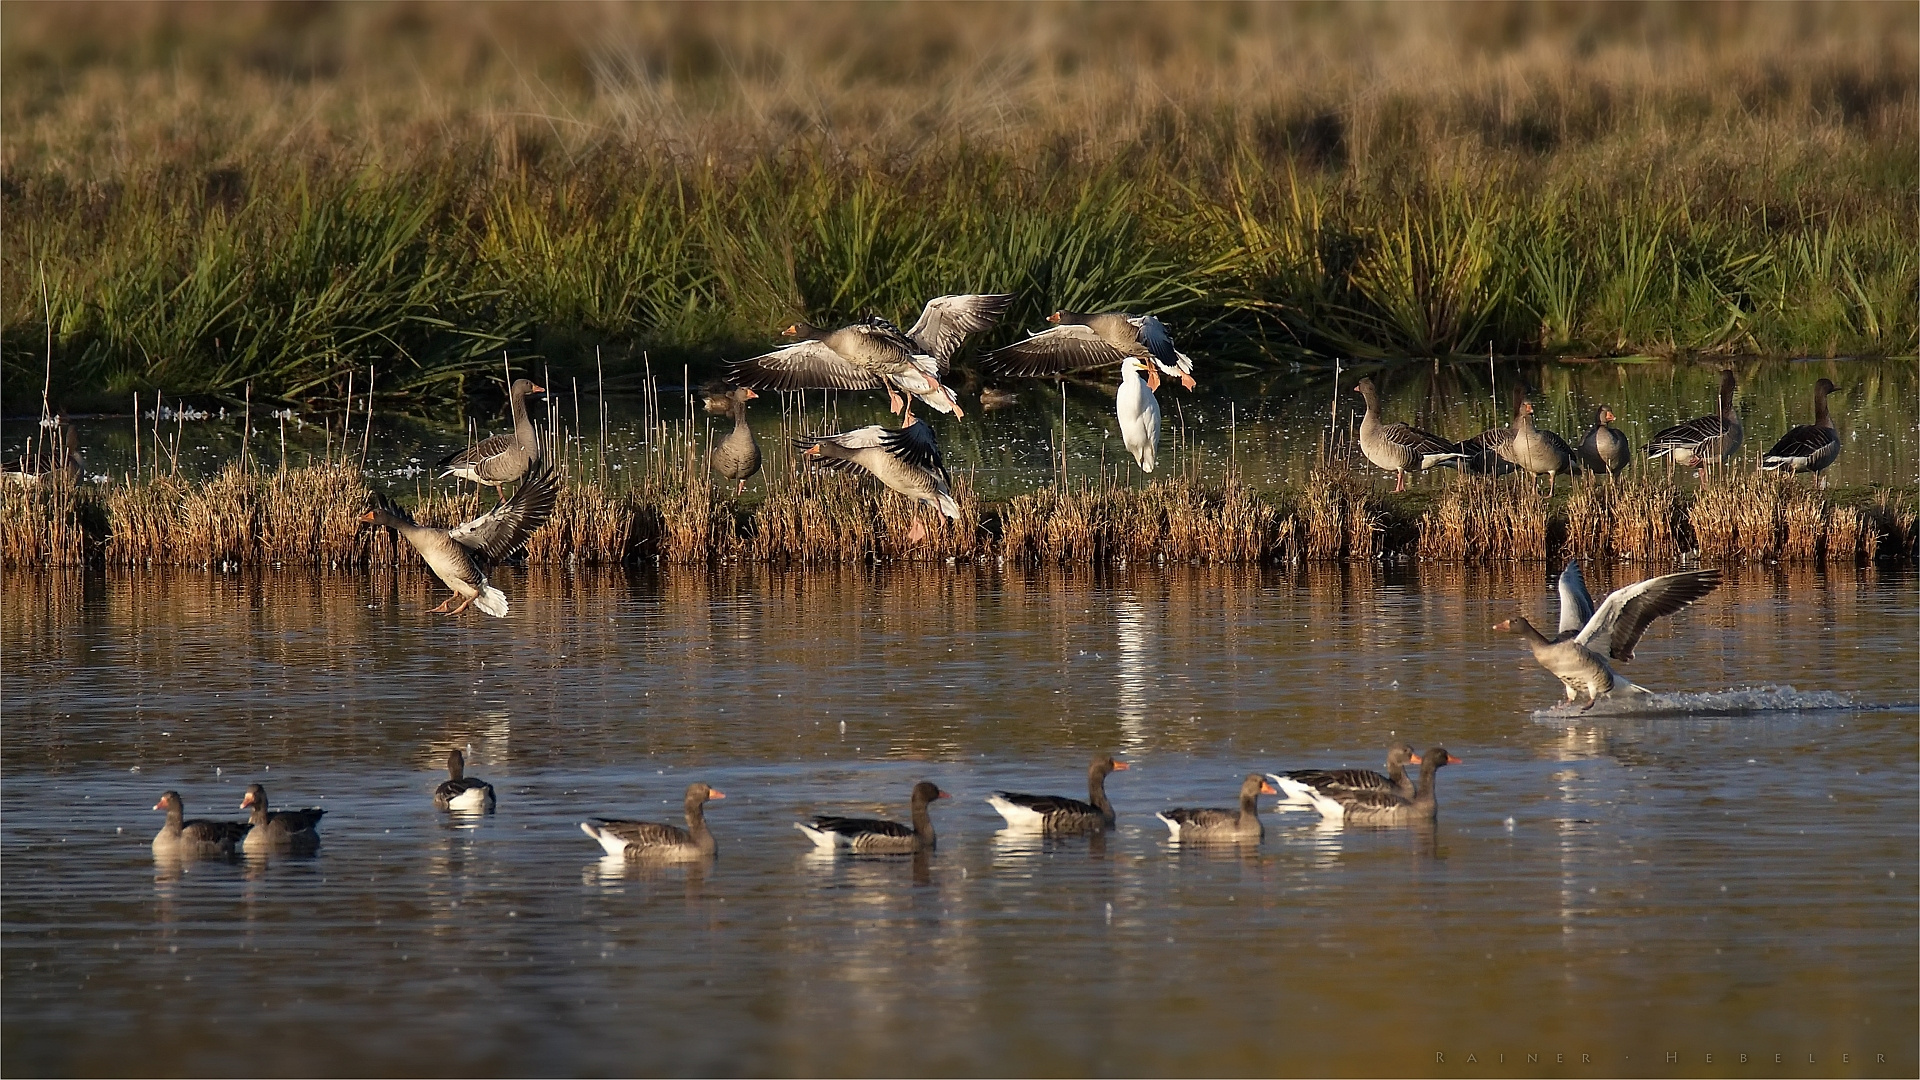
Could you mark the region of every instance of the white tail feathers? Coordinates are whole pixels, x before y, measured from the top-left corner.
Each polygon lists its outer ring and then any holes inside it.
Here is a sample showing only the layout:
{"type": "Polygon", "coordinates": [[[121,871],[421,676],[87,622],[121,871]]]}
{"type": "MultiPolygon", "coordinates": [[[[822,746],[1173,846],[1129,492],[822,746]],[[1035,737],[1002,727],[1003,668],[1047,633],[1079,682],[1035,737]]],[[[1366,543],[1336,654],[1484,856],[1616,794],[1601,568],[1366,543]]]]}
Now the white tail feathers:
{"type": "Polygon", "coordinates": [[[473,600],[473,605],[487,615],[497,618],[505,618],[510,607],[504,593],[492,585],[488,584],[482,586],[481,594],[473,600]]]}
{"type": "Polygon", "coordinates": [[[959,520],[961,515],[957,501],[949,494],[943,492],[938,495],[937,503],[939,511],[950,519],[959,520]]]}
{"type": "Polygon", "coordinates": [[[794,827],[805,833],[819,849],[831,850],[848,842],[846,838],[838,833],[817,829],[805,823],[795,822],[794,827]]]}

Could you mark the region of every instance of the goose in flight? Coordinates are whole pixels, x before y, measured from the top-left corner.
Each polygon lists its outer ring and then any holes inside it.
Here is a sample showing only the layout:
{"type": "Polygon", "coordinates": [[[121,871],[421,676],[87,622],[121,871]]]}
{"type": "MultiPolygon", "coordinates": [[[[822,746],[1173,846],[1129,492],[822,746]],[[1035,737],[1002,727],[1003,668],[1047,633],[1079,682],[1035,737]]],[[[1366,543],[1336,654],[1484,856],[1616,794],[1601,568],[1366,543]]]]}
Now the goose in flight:
{"type": "Polygon", "coordinates": [[[1493,630],[1521,635],[1539,664],[1562,681],[1569,702],[1586,693],[1589,710],[1602,694],[1649,692],[1614,673],[1608,660],[1630,660],[1637,643],[1655,619],[1678,611],[1713,592],[1723,581],[1719,570],[1686,571],[1647,579],[1611,592],[1596,608],[1587,592],[1578,564],[1571,562],[1559,578],[1560,610],[1559,632],[1551,639],[1542,634],[1523,617],[1517,616],[1494,625],[1493,630]]]}
{"type": "MultiPolygon", "coordinates": [[[[1186,389],[1195,388],[1192,359],[1177,349],[1164,323],[1154,316],[1117,313],[1086,314],[1060,310],[1047,317],[1055,326],[995,351],[985,362],[990,370],[1014,377],[1055,377],[1119,363],[1128,357],[1153,364],[1160,372],[1179,379],[1186,389]]],[[[1157,388],[1158,376],[1150,376],[1149,386],[1157,388]]]]}
{"type": "MultiPolygon", "coordinates": [[[[950,477],[940,455],[936,437],[929,425],[913,420],[899,430],[874,425],[842,433],[794,440],[805,456],[825,468],[858,467],[876,478],[885,486],[919,504],[926,504],[952,520],[960,519],[959,505],[950,492],[950,477]]],[[[927,534],[916,514],[909,542],[917,542],[927,534]]]]}
{"type": "MultiPolygon", "coordinates": [[[[1840,437],[1830,418],[1827,396],[1838,388],[1829,380],[1822,377],[1815,385],[1814,396],[1815,419],[1813,424],[1793,427],[1764,455],[1762,468],[1766,471],[1803,472],[1821,473],[1837,459],[1843,449],[1840,437]]],[[[1820,486],[1824,488],[1826,479],[1821,475],[1820,486]]]]}
{"type": "Polygon", "coordinates": [[[431,611],[442,614],[457,614],[471,604],[489,616],[503,619],[509,611],[506,596],[489,582],[487,568],[515,551],[551,517],[558,494],[557,480],[543,464],[537,464],[533,473],[509,500],[476,518],[446,530],[416,524],[408,513],[381,495],[374,494],[375,505],[360,520],[393,529],[412,545],[433,572],[455,593],[431,611]],[[456,598],[462,600],[458,607],[448,608],[456,598]]]}

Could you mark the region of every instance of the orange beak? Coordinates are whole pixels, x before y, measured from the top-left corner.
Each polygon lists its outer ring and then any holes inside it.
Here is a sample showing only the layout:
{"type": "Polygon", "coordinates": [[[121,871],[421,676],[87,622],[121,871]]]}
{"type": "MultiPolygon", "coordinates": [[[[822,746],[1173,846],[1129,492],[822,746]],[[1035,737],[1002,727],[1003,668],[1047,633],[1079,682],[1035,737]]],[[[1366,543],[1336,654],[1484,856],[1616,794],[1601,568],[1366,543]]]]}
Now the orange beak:
{"type": "Polygon", "coordinates": [[[1424,763],[1421,756],[1416,753],[1409,758],[1411,764],[1419,765],[1424,763]]]}
{"type": "Polygon", "coordinates": [[[727,796],[719,790],[710,788],[708,796],[709,800],[716,800],[725,799],[727,796]]]}
{"type": "Polygon", "coordinates": [[[803,456],[810,456],[817,457],[821,455],[821,446],[817,443],[808,447],[802,452],[803,456]]]}
{"type": "Polygon", "coordinates": [[[1263,780],[1261,786],[1260,791],[1264,794],[1277,795],[1278,791],[1274,788],[1272,784],[1263,780]]]}
{"type": "Polygon", "coordinates": [[[1115,771],[1127,771],[1130,767],[1129,763],[1121,762],[1115,762],[1113,767],[1115,771]]]}
{"type": "Polygon", "coordinates": [[[949,799],[952,797],[950,793],[942,791],[938,794],[937,798],[942,799],[949,799]]]}
{"type": "Polygon", "coordinates": [[[755,399],[759,396],[752,388],[742,387],[741,389],[745,396],[746,401],[755,399]]]}
{"type": "Polygon", "coordinates": [[[1062,322],[1062,312],[1056,311],[1048,316],[1046,321],[1056,324],[1062,322]]]}
{"type": "Polygon", "coordinates": [[[1609,410],[1603,410],[1602,419],[1602,423],[1611,423],[1616,419],[1615,415],[1609,410]]]}
{"type": "Polygon", "coordinates": [[[538,385],[532,385],[530,388],[530,392],[543,394],[547,391],[545,388],[538,385]]]}
{"type": "Polygon", "coordinates": [[[1504,620],[1499,623],[1493,625],[1491,629],[1504,632],[1512,630],[1511,620],[1504,620]]]}
{"type": "Polygon", "coordinates": [[[363,522],[372,522],[374,519],[374,513],[371,511],[367,511],[358,519],[363,522]]]}
{"type": "Polygon", "coordinates": [[[151,808],[154,810],[160,810],[165,808],[165,800],[163,799],[157,803],[151,808]]]}
{"type": "Polygon", "coordinates": [[[782,334],[788,336],[797,336],[799,332],[798,328],[798,324],[791,324],[783,329],[782,334]]]}
{"type": "Polygon", "coordinates": [[[244,796],[239,808],[250,808],[253,804],[253,797],[249,794],[244,796]]]}
{"type": "Polygon", "coordinates": [[[1459,757],[1450,753],[1447,756],[1446,764],[1460,764],[1465,762],[1459,757]]]}

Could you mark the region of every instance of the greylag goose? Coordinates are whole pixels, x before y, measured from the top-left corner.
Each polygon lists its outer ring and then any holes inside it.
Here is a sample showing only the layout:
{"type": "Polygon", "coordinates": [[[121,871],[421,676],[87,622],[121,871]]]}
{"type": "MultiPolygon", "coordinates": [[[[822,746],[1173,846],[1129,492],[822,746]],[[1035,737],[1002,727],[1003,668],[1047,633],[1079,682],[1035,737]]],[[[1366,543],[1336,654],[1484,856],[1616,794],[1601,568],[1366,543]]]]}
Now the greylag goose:
{"type": "Polygon", "coordinates": [[[1590,698],[1582,710],[1591,708],[1599,696],[1615,692],[1646,693],[1646,689],[1616,675],[1607,660],[1631,660],[1634,648],[1654,619],[1676,612],[1710,594],[1722,581],[1719,570],[1686,571],[1643,580],[1612,592],[1597,608],[1593,607],[1575,567],[1561,575],[1561,633],[1549,640],[1521,616],[1499,622],[1492,629],[1521,635],[1539,664],[1563,682],[1569,702],[1583,692],[1590,698]],[[1604,655],[1595,649],[1604,642],[1604,655]],[[1581,612],[1591,612],[1579,623],[1581,612]]]}
{"type": "MultiPolygon", "coordinates": [[[[1837,459],[1842,449],[1842,442],[1829,414],[1828,395],[1837,389],[1830,380],[1823,378],[1816,383],[1814,390],[1814,424],[1794,427],[1779,439],[1763,458],[1763,470],[1770,471],[1821,473],[1837,459]]],[[[1819,483],[1824,487],[1826,479],[1822,476],[1819,483]]]]}
{"type": "Polygon", "coordinates": [[[152,809],[167,811],[166,825],[153,838],[152,847],[155,856],[189,857],[193,856],[231,854],[237,845],[242,843],[251,826],[246,822],[230,822],[199,819],[183,821],[184,809],[182,799],[176,791],[167,790],[152,809]]]}
{"type": "Polygon", "coordinates": [[[1360,446],[1367,459],[1378,468],[1395,473],[1397,478],[1395,492],[1404,491],[1407,471],[1422,471],[1441,465],[1458,465],[1469,457],[1456,444],[1438,435],[1401,423],[1388,424],[1381,420],[1376,386],[1370,377],[1362,377],[1353,389],[1363,397],[1366,407],[1360,430],[1360,446]]]}
{"type": "Polygon", "coordinates": [[[1086,802],[1060,796],[1044,796],[995,791],[986,799],[1012,828],[1037,829],[1052,833],[1077,833],[1112,828],[1117,817],[1104,789],[1105,780],[1112,772],[1128,770],[1128,764],[1116,761],[1109,754],[1092,759],[1088,771],[1088,798],[1086,802]]]}
{"type": "MultiPolygon", "coordinates": [[[[857,467],[871,474],[886,487],[914,501],[916,505],[924,504],[957,521],[961,511],[949,488],[950,479],[940,455],[936,436],[927,424],[913,420],[900,429],[889,429],[876,425],[841,433],[794,441],[806,457],[827,468],[857,467]]],[[[916,542],[927,534],[916,514],[909,540],[916,542]]]]}
{"type": "MultiPolygon", "coordinates": [[[[1086,314],[1060,310],[1047,317],[1055,326],[995,351],[986,361],[990,369],[1013,377],[1056,377],[1079,371],[1121,363],[1126,356],[1151,363],[1161,372],[1179,379],[1188,390],[1194,387],[1192,359],[1178,351],[1164,323],[1154,316],[1113,313],[1086,314]]],[[[1158,374],[1150,376],[1149,386],[1158,388],[1158,374]]]]}
{"type": "Polygon", "coordinates": [[[465,777],[465,757],[459,749],[449,750],[446,765],[449,779],[440,783],[435,789],[433,802],[438,809],[471,812],[493,812],[496,804],[495,793],[491,785],[477,778],[465,777]]]}
{"type": "Polygon", "coordinates": [[[1465,457],[1459,466],[1472,475],[1505,476],[1517,467],[1500,455],[1500,448],[1510,442],[1513,436],[1513,429],[1509,426],[1486,430],[1461,442],[1458,447],[1465,457]]]}
{"type": "Polygon", "coordinates": [[[1722,463],[1737,452],[1743,436],[1742,423],[1733,406],[1736,383],[1734,372],[1729,368],[1723,372],[1719,395],[1719,407],[1716,415],[1692,419],[1658,432],[1645,448],[1646,456],[1650,459],[1666,456],[1669,461],[1682,467],[1698,467],[1722,463]]]}
{"type": "Polygon", "coordinates": [[[911,799],[911,827],[888,820],[817,815],[806,823],[796,822],[795,827],[807,835],[820,850],[844,849],[858,853],[916,853],[930,850],[935,846],[936,837],[929,813],[929,804],[935,800],[951,798],[930,781],[920,781],[913,789],[911,799]]]}
{"type": "Polygon", "coordinates": [[[1257,797],[1261,794],[1278,794],[1277,790],[1258,774],[1249,773],[1244,779],[1240,791],[1238,810],[1214,808],[1175,808],[1155,814],[1169,829],[1174,840],[1184,842],[1260,840],[1265,833],[1258,816],[1257,797]]]}
{"type": "Polygon", "coordinates": [[[1447,765],[1461,763],[1461,759],[1452,756],[1443,748],[1433,748],[1421,760],[1421,770],[1418,785],[1409,796],[1393,791],[1339,788],[1315,792],[1314,806],[1326,820],[1359,825],[1405,825],[1433,821],[1437,816],[1435,781],[1438,769],[1447,765]]]}
{"type": "Polygon", "coordinates": [[[540,458],[542,450],[537,430],[528,417],[525,400],[529,394],[545,394],[544,388],[526,379],[515,379],[509,389],[509,401],[514,431],[511,435],[493,436],[465,449],[446,456],[438,462],[441,478],[454,477],[494,488],[498,497],[503,499],[502,485],[521,482],[540,458]]]}
{"type": "Polygon", "coordinates": [[[63,416],[54,424],[50,453],[42,455],[37,453],[33,456],[48,464],[46,468],[39,468],[37,462],[22,458],[16,468],[0,472],[0,484],[22,487],[35,487],[43,483],[77,484],[84,475],[84,457],[72,427],[63,416]]]}
{"type": "Polygon", "coordinates": [[[1597,409],[1594,424],[1584,438],[1579,451],[1582,464],[1588,471],[1610,475],[1624,471],[1631,459],[1631,445],[1621,431],[1609,426],[1616,418],[1609,408],[1601,404],[1597,409]]]}
{"type": "Polygon", "coordinates": [[[726,437],[708,450],[709,466],[722,476],[738,482],[736,496],[744,492],[746,482],[761,469],[761,452],[747,417],[746,402],[758,396],[750,387],[739,387],[721,394],[710,395],[706,403],[707,410],[729,417],[734,424],[726,437]]]}
{"type": "Polygon", "coordinates": [[[1523,399],[1518,404],[1512,427],[1512,437],[1496,449],[1501,457],[1536,477],[1543,474],[1549,476],[1549,498],[1553,492],[1555,479],[1558,473],[1571,471],[1574,460],[1573,450],[1558,433],[1536,428],[1534,421],[1535,408],[1531,402],[1523,399]]]}
{"type": "Polygon", "coordinates": [[[275,851],[310,852],[318,846],[320,839],[317,829],[320,821],[327,811],[321,808],[269,812],[266,793],[262,785],[252,784],[246,790],[241,807],[250,810],[249,829],[243,842],[243,849],[248,852],[275,851]]]}
{"type": "Polygon", "coordinates": [[[431,611],[444,614],[457,614],[471,604],[491,617],[504,618],[510,608],[504,594],[489,582],[487,568],[514,552],[551,516],[558,493],[557,480],[543,465],[505,502],[476,518],[446,530],[416,524],[405,511],[376,493],[376,504],[360,520],[394,529],[412,545],[429,567],[455,593],[431,611]],[[462,600],[458,607],[449,608],[456,598],[462,600]]]}
{"type": "Polygon", "coordinates": [[[1421,760],[1409,745],[1403,742],[1390,747],[1386,761],[1387,773],[1358,769],[1311,769],[1269,774],[1267,778],[1282,794],[1281,805],[1312,805],[1316,796],[1335,790],[1385,791],[1409,798],[1414,794],[1414,782],[1407,777],[1404,768],[1407,763],[1419,764],[1421,760]]]}
{"type": "Polygon", "coordinates": [[[712,857],[717,852],[717,844],[704,819],[704,804],[711,800],[725,799],[725,793],[697,781],[686,788],[684,803],[685,828],[662,823],[596,818],[593,823],[581,821],[580,829],[599,843],[608,854],[627,858],[666,861],[688,861],[712,857]]]}
{"type": "Polygon", "coordinates": [[[953,294],[933,298],[926,303],[919,318],[905,334],[926,355],[932,356],[938,363],[937,374],[944,379],[950,368],[952,359],[969,336],[992,329],[1012,304],[1015,294],[953,294]]]}
{"type": "Polygon", "coordinates": [[[1124,444],[1144,473],[1154,472],[1161,421],[1161,412],[1153,390],[1158,384],[1158,374],[1136,357],[1128,356],[1122,362],[1122,379],[1116,394],[1116,413],[1124,444]],[[1149,379],[1142,380],[1140,371],[1148,371],[1149,379]]]}

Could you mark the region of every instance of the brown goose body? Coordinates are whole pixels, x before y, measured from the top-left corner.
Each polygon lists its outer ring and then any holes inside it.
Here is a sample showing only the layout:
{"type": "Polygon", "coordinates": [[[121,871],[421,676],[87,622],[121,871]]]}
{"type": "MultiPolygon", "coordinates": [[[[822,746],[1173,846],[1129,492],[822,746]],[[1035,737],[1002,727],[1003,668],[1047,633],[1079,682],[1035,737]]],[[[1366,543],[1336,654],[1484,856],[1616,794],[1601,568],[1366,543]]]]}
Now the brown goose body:
{"type": "Polygon", "coordinates": [[[504,594],[489,583],[488,571],[492,564],[514,553],[551,515],[558,496],[557,479],[543,464],[518,489],[510,499],[479,517],[447,530],[416,524],[405,511],[376,494],[377,505],[362,515],[362,521],[393,529],[408,542],[454,595],[432,610],[436,613],[457,614],[471,604],[492,617],[504,618],[509,606],[504,594]],[[456,598],[462,603],[450,608],[456,598]]]}
{"type": "Polygon", "coordinates": [[[1617,417],[1606,407],[1601,405],[1596,412],[1594,424],[1584,437],[1580,449],[1580,460],[1588,471],[1610,475],[1624,471],[1631,460],[1631,445],[1619,430],[1609,426],[1617,417]]]}
{"type": "Polygon", "coordinates": [[[1195,387],[1192,359],[1177,349],[1165,324],[1153,315],[1135,315],[1121,312],[1083,313],[1060,310],[1047,317],[1054,326],[994,352],[987,362],[989,369],[1012,377],[1058,377],[1090,369],[1117,365],[1132,357],[1148,369],[1147,387],[1157,390],[1161,373],[1178,378],[1189,391],[1195,387]]]}
{"type": "Polygon", "coordinates": [[[1260,840],[1265,832],[1258,816],[1257,798],[1261,794],[1278,794],[1277,790],[1258,774],[1249,773],[1242,782],[1237,810],[1218,808],[1175,808],[1155,814],[1169,829],[1174,840],[1181,842],[1239,842],[1260,840]]]}
{"type": "Polygon", "coordinates": [[[524,478],[542,455],[538,433],[528,416],[525,399],[530,394],[546,392],[543,388],[525,379],[515,379],[509,390],[509,401],[514,430],[511,435],[494,436],[466,449],[449,455],[440,461],[441,477],[454,477],[494,488],[498,494],[504,484],[517,483],[524,478]]]}
{"type": "MultiPolygon", "coordinates": [[[[804,457],[824,468],[856,467],[870,474],[888,488],[953,520],[961,518],[959,505],[950,492],[949,475],[939,452],[937,439],[930,426],[916,420],[899,429],[890,429],[875,425],[847,432],[794,441],[804,457]]],[[[913,541],[925,536],[924,528],[915,517],[913,541]]]]}
{"type": "Polygon", "coordinates": [[[1822,378],[1816,384],[1814,394],[1814,424],[1792,428],[1775,443],[1763,458],[1763,470],[1791,473],[1805,472],[1820,473],[1835,462],[1843,449],[1838,430],[1831,421],[1827,397],[1838,388],[1829,380],[1822,378]]]}
{"type": "Polygon", "coordinates": [[[915,785],[911,798],[911,826],[890,820],[817,815],[805,823],[795,822],[795,828],[801,830],[820,850],[883,854],[900,854],[930,851],[936,846],[936,836],[928,808],[934,800],[951,798],[930,781],[921,781],[915,785]]]}
{"type": "Polygon", "coordinates": [[[1675,613],[1711,593],[1723,581],[1719,570],[1702,570],[1663,575],[1638,582],[1611,592],[1577,628],[1548,639],[1521,616],[1498,622],[1492,629],[1522,636],[1537,663],[1563,682],[1569,702],[1585,692],[1590,709],[1599,696],[1620,691],[1646,693],[1645,689],[1617,676],[1608,660],[1631,660],[1634,648],[1654,620],[1675,613]]]}
{"type": "Polygon", "coordinates": [[[1459,466],[1469,458],[1456,444],[1438,435],[1405,424],[1384,422],[1381,418],[1377,390],[1371,378],[1365,376],[1353,388],[1365,400],[1365,412],[1360,429],[1359,442],[1364,456],[1378,468],[1395,473],[1397,478],[1396,492],[1404,490],[1408,471],[1421,471],[1442,465],[1459,466]]]}
{"type": "Polygon", "coordinates": [[[482,812],[491,812],[495,809],[496,800],[493,787],[481,779],[464,776],[465,759],[460,750],[449,750],[446,767],[450,778],[436,786],[433,801],[437,809],[482,812]]]}
{"type": "Polygon", "coordinates": [[[1000,813],[1009,827],[1040,830],[1051,833],[1075,833],[1114,828],[1116,814],[1104,790],[1105,779],[1113,772],[1127,770],[1129,765],[1104,755],[1091,760],[1088,772],[1088,797],[1085,802],[1061,796],[1030,795],[1003,791],[995,791],[986,801],[1000,813]]]}
{"type": "Polygon", "coordinates": [[[1570,472],[1574,461],[1573,451],[1561,436],[1551,431],[1538,429],[1534,422],[1534,407],[1530,401],[1522,400],[1517,408],[1512,427],[1512,437],[1497,449],[1498,454],[1518,468],[1536,476],[1545,474],[1550,478],[1549,495],[1553,494],[1553,482],[1559,473],[1570,472]]]}
{"type": "Polygon", "coordinates": [[[705,802],[726,798],[723,792],[699,782],[688,785],[684,801],[685,829],[669,824],[617,819],[598,819],[580,823],[581,830],[598,842],[608,854],[635,860],[686,861],[710,858],[717,853],[717,844],[704,819],[705,802]]]}
{"type": "Polygon", "coordinates": [[[251,827],[249,822],[230,822],[199,819],[185,820],[183,802],[177,792],[169,790],[163,794],[152,809],[167,811],[166,824],[153,839],[152,848],[155,855],[181,858],[232,854],[236,847],[242,844],[251,827]]]}
{"type": "Polygon", "coordinates": [[[1729,368],[1723,372],[1717,414],[1689,420],[1658,432],[1646,446],[1646,456],[1650,459],[1664,456],[1681,467],[1700,467],[1722,463],[1736,454],[1743,438],[1743,425],[1732,403],[1737,386],[1734,372],[1729,368]]]}
{"type": "Polygon", "coordinates": [[[718,411],[732,420],[732,427],[724,439],[712,446],[708,453],[709,466],[722,477],[739,482],[736,494],[744,492],[746,481],[759,472],[761,465],[761,451],[747,418],[746,402],[758,396],[751,388],[740,387],[708,399],[707,408],[711,411],[718,411]]]}
{"type": "Polygon", "coordinates": [[[248,830],[243,846],[248,853],[275,852],[310,853],[318,847],[320,839],[317,829],[326,810],[321,808],[281,811],[270,811],[263,785],[255,784],[247,788],[241,807],[251,811],[248,830]]]}
{"type": "Polygon", "coordinates": [[[1386,761],[1388,771],[1384,774],[1370,770],[1350,769],[1311,769],[1269,774],[1267,778],[1282,793],[1282,805],[1311,805],[1315,793],[1324,793],[1336,789],[1386,791],[1410,798],[1414,791],[1414,782],[1405,774],[1405,764],[1421,762],[1410,745],[1403,742],[1390,746],[1386,761]]]}
{"type": "Polygon", "coordinates": [[[1385,826],[1420,824],[1437,819],[1435,780],[1438,769],[1447,765],[1460,763],[1461,759],[1451,756],[1443,747],[1430,749],[1421,761],[1422,765],[1418,784],[1411,795],[1375,790],[1333,789],[1319,796],[1314,804],[1325,818],[1347,824],[1385,826]]]}

